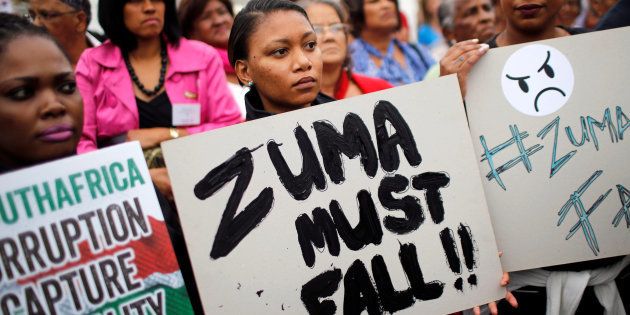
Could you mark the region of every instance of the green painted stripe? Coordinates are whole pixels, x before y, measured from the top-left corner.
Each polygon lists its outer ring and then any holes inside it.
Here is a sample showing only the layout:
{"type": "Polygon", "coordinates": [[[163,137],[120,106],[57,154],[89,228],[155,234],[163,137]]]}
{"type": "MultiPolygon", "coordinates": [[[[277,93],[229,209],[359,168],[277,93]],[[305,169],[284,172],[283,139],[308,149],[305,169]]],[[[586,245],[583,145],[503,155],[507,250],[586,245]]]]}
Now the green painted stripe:
{"type": "Polygon", "coordinates": [[[98,313],[103,314],[104,312],[114,310],[113,314],[122,315],[122,313],[119,308],[122,305],[126,304],[135,298],[152,292],[152,293],[159,289],[164,289],[166,296],[166,314],[189,315],[187,314],[194,315],[185,286],[178,288],[173,288],[162,285],[157,285],[124,297],[113,302],[108,303],[93,311],[93,313],[98,313]]]}

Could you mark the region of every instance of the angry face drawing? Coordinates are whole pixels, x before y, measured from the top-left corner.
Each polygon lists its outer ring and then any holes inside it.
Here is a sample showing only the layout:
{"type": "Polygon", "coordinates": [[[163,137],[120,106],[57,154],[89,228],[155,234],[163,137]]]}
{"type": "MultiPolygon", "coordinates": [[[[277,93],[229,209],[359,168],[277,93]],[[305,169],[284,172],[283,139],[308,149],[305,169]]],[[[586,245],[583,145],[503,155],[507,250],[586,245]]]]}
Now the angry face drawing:
{"type": "Polygon", "coordinates": [[[506,62],[502,71],[501,80],[503,92],[509,103],[520,112],[532,116],[544,116],[555,112],[564,106],[570,97],[573,90],[574,82],[573,70],[566,56],[556,49],[547,45],[534,44],[522,48],[513,53],[506,62]]]}

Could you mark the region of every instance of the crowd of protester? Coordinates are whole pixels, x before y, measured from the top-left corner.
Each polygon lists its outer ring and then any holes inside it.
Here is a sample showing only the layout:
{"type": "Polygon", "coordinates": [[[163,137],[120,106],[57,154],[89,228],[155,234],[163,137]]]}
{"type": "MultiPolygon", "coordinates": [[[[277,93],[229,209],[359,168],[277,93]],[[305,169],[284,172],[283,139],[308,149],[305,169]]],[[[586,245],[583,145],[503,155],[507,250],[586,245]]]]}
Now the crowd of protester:
{"type": "MultiPolygon", "coordinates": [[[[464,96],[469,72],[489,49],[630,25],[630,0],[496,0],[425,0],[420,3],[423,11],[418,34],[409,34],[407,20],[395,0],[253,0],[237,13],[229,0],[182,0],[177,8],[174,0],[101,0],[98,7],[98,21],[104,31],[103,35],[86,31],[92,17],[89,0],[30,0],[27,17],[0,12],[0,130],[0,173],[102,148],[126,141],[140,141],[146,159],[196,312],[201,311],[174,204],[168,175],[161,153],[160,142],[252,120],[449,74],[456,74],[464,96]],[[191,114],[198,119],[186,120],[191,114]]],[[[536,287],[516,276],[526,289],[510,293],[498,308],[505,314],[539,314],[556,301],[547,298],[544,287],[536,287]]],[[[554,272],[571,272],[605,268],[621,262],[622,256],[531,271],[544,276],[554,272]]],[[[578,314],[601,314],[604,309],[589,286],[577,310],[578,314]]],[[[627,310],[630,291],[616,275],[627,310]]],[[[497,313],[497,305],[490,304],[490,313],[497,313]]],[[[508,285],[506,276],[501,284],[508,285]]]]}

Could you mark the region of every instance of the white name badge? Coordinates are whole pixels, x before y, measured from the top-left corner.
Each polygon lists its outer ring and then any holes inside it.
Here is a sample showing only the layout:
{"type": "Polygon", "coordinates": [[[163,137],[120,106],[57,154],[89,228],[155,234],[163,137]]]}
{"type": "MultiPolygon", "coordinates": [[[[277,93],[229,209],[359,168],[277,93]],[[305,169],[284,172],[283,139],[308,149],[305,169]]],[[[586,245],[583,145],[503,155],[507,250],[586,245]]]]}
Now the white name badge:
{"type": "Polygon", "coordinates": [[[172,116],[172,120],[173,126],[185,126],[200,125],[200,103],[193,103],[191,104],[173,104],[172,116]]]}

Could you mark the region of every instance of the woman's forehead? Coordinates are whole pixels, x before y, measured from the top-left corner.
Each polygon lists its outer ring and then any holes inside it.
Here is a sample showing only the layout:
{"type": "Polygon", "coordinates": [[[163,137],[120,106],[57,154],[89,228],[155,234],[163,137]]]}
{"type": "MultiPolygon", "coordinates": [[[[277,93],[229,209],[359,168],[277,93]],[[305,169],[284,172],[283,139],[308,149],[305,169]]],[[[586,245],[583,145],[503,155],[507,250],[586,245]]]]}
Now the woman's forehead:
{"type": "Polygon", "coordinates": [[[307,18],[299,12],[287,10],[281,10],[264,15],[260,20],[250,39],[251,42],[264,43],[287,40],[301,40],[308,32],[313,32],[311,24],[307,18]]]}
{"type": "Polygon", "coordinates": [[[21,76],[32,76],[38,73],[47,72],[53,72],[55,73],[68,71],[72,72],[72,68],[66,57],[58,46],[50,39],[39,36],[34,36],[20,36],[11,40],[4,48],[0,55],[0,76],[12,75],[21,76]]]}

